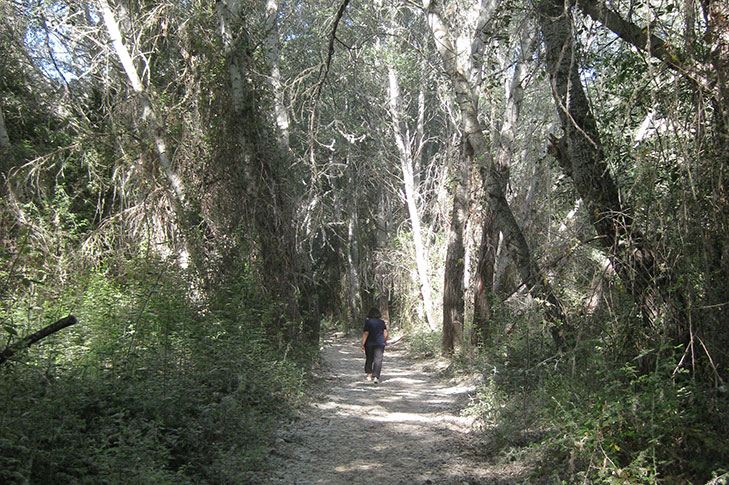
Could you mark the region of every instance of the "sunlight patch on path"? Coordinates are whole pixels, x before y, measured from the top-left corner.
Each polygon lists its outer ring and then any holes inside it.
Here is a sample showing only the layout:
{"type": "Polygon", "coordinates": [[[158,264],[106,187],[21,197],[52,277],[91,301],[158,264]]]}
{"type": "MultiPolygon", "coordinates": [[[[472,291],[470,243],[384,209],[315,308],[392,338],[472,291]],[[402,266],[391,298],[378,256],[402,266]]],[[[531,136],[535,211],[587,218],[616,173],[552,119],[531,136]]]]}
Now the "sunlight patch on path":
{"type": "Polygon", "coordinates": [[[440,379],[433,373],[433,362],[414,362],[401,354],[388,349],[385,354],[382,383],[376,384],[365,381],[362,356],[357,339],[333,341],[325,350],[323,356],[328,375],[325,381],[331,385],[324,397],[311,405],[277,442],[276,453],[271,459],[272,473],[261,483],[311,485],[318,484],[403,484],[474,485],[482,483],[509,483],[498,481],[476,453],[478,440],[472,433],[472,419],[460,415],[460,408],[474,391],[474,386],[440,379]]]}

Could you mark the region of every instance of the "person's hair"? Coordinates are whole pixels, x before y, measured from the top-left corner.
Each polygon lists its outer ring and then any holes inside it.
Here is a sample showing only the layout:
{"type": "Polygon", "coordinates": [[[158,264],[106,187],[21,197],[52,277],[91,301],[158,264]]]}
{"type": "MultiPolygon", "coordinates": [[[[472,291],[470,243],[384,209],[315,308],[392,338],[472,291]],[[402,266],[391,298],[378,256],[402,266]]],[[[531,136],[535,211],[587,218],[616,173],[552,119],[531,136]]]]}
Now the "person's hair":
{"type": "Polygon", "coordinates": [[[381,314],[378,308],[375,307],[371,307],[367,315],[367,318],[380,318],[381,316],[381,314]]]}

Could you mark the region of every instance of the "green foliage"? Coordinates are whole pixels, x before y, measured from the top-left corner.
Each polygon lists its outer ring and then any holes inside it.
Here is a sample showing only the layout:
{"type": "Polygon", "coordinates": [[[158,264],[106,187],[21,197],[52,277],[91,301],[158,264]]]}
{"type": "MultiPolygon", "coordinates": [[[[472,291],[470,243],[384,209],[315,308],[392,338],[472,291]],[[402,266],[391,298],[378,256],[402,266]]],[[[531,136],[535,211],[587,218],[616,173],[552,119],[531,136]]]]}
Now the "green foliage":
{"type": "Polygon", "coordinates": [[[442,332],[433,332],[421,330],[408,336],[406,343],[408,353],[420,357],[432,357],[440,354],[442,336],[442,332]]]}
{"type": "Polygon", "coordinates": [[[469,411],[479,416],[484,433],[484,446],[495,456],[508,460],[518,453],[525,462],[532,461],[534,478],[567,483],[655,483],[659,481],[704,483],[714,475],[725,472],[725,457],[729,455],[729,445],[725,438],[729,430],[724,417],[729,410],[729,398],[714,388],[709,388],[677,368],[683,349],[665,348],[655,352],[645,352],[626,362],[622,353],[607,350],[610,344],[600,338],[584,339],[568,354],[554,354],[550,347],[534,346],[527,322],[521,322],[519,331],[508,340],[483,351],[478,358],[485,378],[469,411]]]}
{"type": "Polygon", "coordinates": [[[248,471],[261,468],[273,426],[301,397],[304,361],[297,363],[286,357],[266,333],[270,315],[264,312],[268,305],[246,277],[209,300],[191,299],[191,283],[167,265],[139,261],[128,266],[122,277],[92,272],[79,280],[81,291],[70,291],[52,308],[46,308],[46,314],[65,313],[71,307],[81,323],[45,340],[2,370],[0,377],[0,482],[11,483],[242,483],[248,471]]]}
{"type": "Polygon", "coordinates": [[[591,369],[577,378],[565,375],[551,375],[543,399],[546,408],[545,421],[559,429],[551,432],[546,444],[558,455],[569,459],[584,476],[597,483],[612,483],[617,481],[633,483],[655,483],[658,479],[700,481],[708,480],[712,471],[718,471],[729,449],[723,437],[727,432],[725,424],[709,417],[724,414],[729,408],[729,401],[681,375],[671,377],[677,358],[669,354],[662,358],[654,372],[640,374],[634,362],[606,366],[597,353],[593,360],[584,362],[591,369]]]}

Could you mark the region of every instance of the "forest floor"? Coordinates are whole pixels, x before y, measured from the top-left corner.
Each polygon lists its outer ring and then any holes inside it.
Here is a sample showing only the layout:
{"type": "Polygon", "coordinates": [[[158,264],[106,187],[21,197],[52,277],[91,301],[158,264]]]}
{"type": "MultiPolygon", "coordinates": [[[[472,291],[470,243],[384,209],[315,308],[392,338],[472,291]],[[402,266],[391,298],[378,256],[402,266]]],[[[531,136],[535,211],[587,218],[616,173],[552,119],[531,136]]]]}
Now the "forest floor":
{"type": "Polygon", "coordinates": [[[447,362],[437,359],[413,359],[397,349],[396,344],[385,351],[381,383],[366,382],[363,369],[364,357],[360,350],[358,338],[340,336],[327,339],[323,353],[323,363],[311,385],[317,386],[315,396],[301,411],[299,417],[280,430],[273,450],[268,459],[269,470],[265,476],[254,477],[255,483],[311,485],[316,484],[416,484],[461,485],[523,483],[528,468],[516,461],[497,464],[485,456],[471,417],[463,412],[476,390],[476,383],[463,378],[448,377],[447,362]]]}

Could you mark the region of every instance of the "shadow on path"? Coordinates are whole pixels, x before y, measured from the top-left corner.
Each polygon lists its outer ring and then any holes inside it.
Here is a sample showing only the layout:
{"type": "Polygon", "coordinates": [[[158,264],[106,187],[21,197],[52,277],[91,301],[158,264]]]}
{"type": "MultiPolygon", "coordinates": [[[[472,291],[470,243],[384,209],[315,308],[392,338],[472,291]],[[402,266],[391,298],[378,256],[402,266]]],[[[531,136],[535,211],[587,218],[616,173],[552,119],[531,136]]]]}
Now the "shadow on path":
{"type": "Polygon", "coordinates": [[[507,480],[502,469],[499,473],[488,468],[483,457],[478,456],[475,436],[470,435],[471,423],[468,418],[459,416],[459,407],[475,389],[470,386],[438,379],[425,363],[415,363],[397,351],[386,351],[380,385],[364,380],[363,357],[356,339],[339,339],[331,341],[324,350],[327,379],[331,385],[325,396],[304,411],[302,419],[293,424],[277,441],[276,449],[270,461],[272,472],[262,483],[281,484],[404,484],[475,484],[520,483],[513,475],[507,480]]]}

